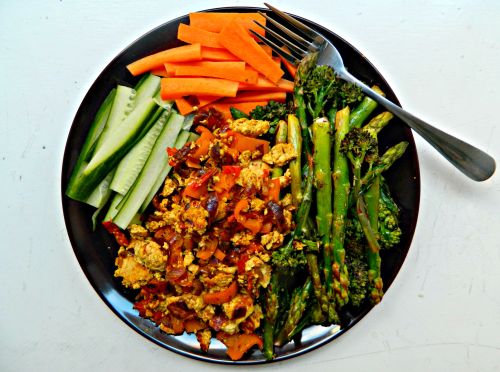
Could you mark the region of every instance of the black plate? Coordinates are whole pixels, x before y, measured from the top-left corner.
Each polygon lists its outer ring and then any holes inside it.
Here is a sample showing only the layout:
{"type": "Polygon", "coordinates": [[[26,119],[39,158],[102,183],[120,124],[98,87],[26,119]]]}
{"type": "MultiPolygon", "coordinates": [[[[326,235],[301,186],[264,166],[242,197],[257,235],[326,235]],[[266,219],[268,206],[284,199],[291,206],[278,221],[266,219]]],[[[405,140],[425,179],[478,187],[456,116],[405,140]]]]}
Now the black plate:
{"type": "MultiPolygon", "coordinates": [[[[68,233],[75,253],[82,268],[93,287],[106,304],[130,327],[145,337],[159,345],[182,355],[201,360],[222,363],[253,364],[266,362],[261,353],[257,350],[241,361],[231,362],[226,355],[224,346],[218,340],[213,340],[208,354],[201,352],[197,340],[193,335],[171,336],[160,331],[151,321],[141,318],[133,308],[133,300],[135,293],[124,289],[119,280],[113,277],[115,256],[118,248],[113,238],[100,226],[94,233],[92,229],[91,218],[93,208],[65,197],[64,191],[94,115],[110,90],[118,84],[134,85],[138,79],[131,76],[125,66],[138,58],[182,44],[176,40],[178,23],[188,23],[188,16],[183,16],[162,25],[138,39],[118,55],[102,72],[88,91],[75,116],[67,142],[63,159],[61,192],[63,209],[68,233]]],[[[420,181],[417,154],[411,130],[395,118],[389,129],[384,130],[380,137],[380,145],[382,150],[403,140],[410,144],[405,154],[385,175],[395,199],[401,208],[403,236],[400,245],[382,256],[382,276],[387,290],[395,278],[408,252],[416,224],[419,206],[420,190],[420,181]]],[[[301,339],[291,343],[277,350],[277,361],[300,355],[323,345],[344,333],[365,315],[371,309],[367,307],[356,311],[345,311],[342,317],[346,320],[342,327],[310,327],[303,332],[301,339]]],[[[370,84],[378,84],[392,102],[398,102],[393,92],[384,79],[371,63],[351,45],[337,35],[317,24],[299,17],[302,21],[317,30],[334,43],[340,52],[348,69],[357,77],[370,84]]],[[[231,12],[250,12],[264,9],[243,7],[230,7],[209,10],[231,12]]]]}

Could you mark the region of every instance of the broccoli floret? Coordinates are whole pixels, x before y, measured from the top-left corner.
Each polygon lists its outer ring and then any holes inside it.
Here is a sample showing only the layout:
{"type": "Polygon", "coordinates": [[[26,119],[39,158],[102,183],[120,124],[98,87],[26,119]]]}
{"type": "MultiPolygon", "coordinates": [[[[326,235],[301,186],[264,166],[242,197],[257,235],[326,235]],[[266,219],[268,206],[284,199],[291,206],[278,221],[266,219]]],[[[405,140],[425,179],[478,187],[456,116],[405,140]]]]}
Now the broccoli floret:
{"type": "Polygon", "coordinates": [[[250,119],[261,120],[265,120],[270,122],[270,128],[268,132],[269,134],[273,134],[275,132],[277,124],[280,120],[285,120],[290,112],[290,110],[287,104],[273,101],[269,101],[268,105],[262,106],[257,106],[249,113],[250,119]]]}
{"type": "MultiPolygon", "coordinates": [[[[382,191],[379,201],[378,224],[379,222],[379,244],[382,250],[389,249],[398,244],[399,244],[402,233],[401,229],[399,226],[399,210],[392,200],[391,198],[389,203],[386,202],[387,195],[382,195],[382,191]]],[[[365,236],[358,218],[355,217],[349,218],[346,223],[346,239],[353,241],[364,242],[365,240],[365,236]]]]}
{"type": "Polygon", "coordinates": [[[382,249],[388,249],[400,243],[402,232],[399,226],[399,208],[390,195],[388,187],[384,180],[382,178],[379,202],[379,225],[380,245],[382,249]]]}
{"type": "Polygon", "coordinates": [[[275,267],[291,272],[297,271],[305,267],[307,260],[304,252],[302,251],[293,250],[291,251],[284,247],[278,250],[277,250],[272,253],[272,262],[275,267]]]}
{"type": "Polygon", "coordinates": [[[350,239],[346,240],[346,253],[345,262],[347,266],[349,274],[349,301],[353,306],[358,307],[362,304],[367,294],[369,281],[368,276],[368,266],[365,251],[365,244],[363,244],[362,240],[350,239]]]}
{"type": "Polygon", "coordinates": [[[302,85],[302,89],[308,109],[312,117],[315,118],[326,114],[331,108],[340,109],[346,106],[362,100],[363,96],[361,89],[355,85],[342,80],[337,77],[332,67],[324,65],[313,67],[308,73],[307,78],[301,81],[302,85]]]}
{"type": "Polygon", "coordinates": [[[377,155],[377,141],[366,131],[354,127],[345,137],[341,144],[340,150],[349,158],[354,167],[360,168],[365,159],[368,163],[373,163],[374,159],[377,155]]]}

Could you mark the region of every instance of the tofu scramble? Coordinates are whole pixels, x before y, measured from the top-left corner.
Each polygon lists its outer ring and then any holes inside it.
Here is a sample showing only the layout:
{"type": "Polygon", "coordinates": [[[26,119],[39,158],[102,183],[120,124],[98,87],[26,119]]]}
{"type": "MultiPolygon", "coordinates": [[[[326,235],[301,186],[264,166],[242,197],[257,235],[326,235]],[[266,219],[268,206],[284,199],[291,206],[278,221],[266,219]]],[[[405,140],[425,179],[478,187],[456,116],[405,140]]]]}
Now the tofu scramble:
{"type": "Polygon", "coordinates": [[[142,316],[151,319],[167,334],[195,333],[203,351],[208,352],[213,335],[228,347],[228,355],[233,359],[240,359],[253,345],[262,348],[262,339],[258,331],[264,314],[258,302],[261,290],[268,286],[271,278],[271,253],[282,245],[286,235],[293,230],[291,196],[279,194],[290,182],[289,172],[275,178],[270,177],[272,167],[285,165],[296,157],[293,147],[280,144],[271,147],[268,141],[258,138],[269,130],[269,122],[249,119],[225,120],[215,110],[195,117],[195,129],[201,136],[178,150],[169,148],[169,162],[173,169],[160,192],[153,200],[153,210],[140,225],[134,224],[128,227],[128,239],[122,239],[116,262],[115,276],[121,279],[125,287],[140,290],[134,306],[142,316]]]}

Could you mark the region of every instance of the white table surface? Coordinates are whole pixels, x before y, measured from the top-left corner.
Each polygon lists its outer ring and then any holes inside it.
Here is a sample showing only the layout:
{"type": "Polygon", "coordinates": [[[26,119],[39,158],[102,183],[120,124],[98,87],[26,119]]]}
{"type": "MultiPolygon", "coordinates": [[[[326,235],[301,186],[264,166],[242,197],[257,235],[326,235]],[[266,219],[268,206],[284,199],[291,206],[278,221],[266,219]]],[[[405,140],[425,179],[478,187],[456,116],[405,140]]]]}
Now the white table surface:
{"type": "MultiPolygon", "coordinates": [[[[65,143],[75,111],[97,75],[118,52],[144,33],[166,21],[189,12],[219,6],[242,5],[261,6],[257,1],[51,1],[0,1],[0,149],[2,252],[0,263],[0,371],[103,371],[228,370],[232,369],[191,360],[156,346],[126,326],[97,296],[81,270],[71,248],[63,220],[60,197],[60,174],[65,143]]],[[[299,358],[250,369],[295,371],[309,369],[353,371],[492,371],[500,369],[500,173],[484,183],[471,182],[441,159],[432,148],[417,137],[422,181],[421,211],[411,250],[399,275],[382,302],[348,333],[324,347],[299,358]]],[[[480,147],[500,160],[499,120],[500,92],[500,2],[493,0],[393,1],[274,0],[274,5],[327,26],[359,48],[385,76],[405,108],[480,147]]]]}

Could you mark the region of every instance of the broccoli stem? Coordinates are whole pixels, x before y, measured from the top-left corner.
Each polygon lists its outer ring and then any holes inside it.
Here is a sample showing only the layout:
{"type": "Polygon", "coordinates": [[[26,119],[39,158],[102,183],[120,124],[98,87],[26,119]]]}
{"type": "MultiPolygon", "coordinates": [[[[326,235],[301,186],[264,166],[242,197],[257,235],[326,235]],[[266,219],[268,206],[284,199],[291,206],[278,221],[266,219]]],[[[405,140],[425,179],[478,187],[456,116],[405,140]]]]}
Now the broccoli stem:
{"type": "Polygon", "coordinates": [[[312,287],[311,279],[308,277],[302,287],[295,288],[290,305],[287,318],[283,327],[278,334],[275,340],[275,345],[281,346],[288,342],[295,333],[297,327],[305,312],[307,305],[307,303],[312,287]]]}
{"type": "Polygon", "coordinates": [[[301,160],[302,154],[302,137],[298,118],[294,115],[288,115],[288,124],[287,131],[288,143],[292,144],[297,155],[297,158],[291,161],[289,165],[291,180],[291,190],[293,206],[294,204],[297,208],[303,199],[302,188],[301,160]]]}
{"type": "Polygon", "coordinates": [[[335,300],[339,306],[345,305],[348,301],[348,292],[349,278],[347,268],[345,264],[345,249],[344,245],[345,233],[345,224],[347,217],[350,185],[348,160],[340,150],[341,144],[349,130],[349,121],[350,111],[348,106],[342,110],[337,112],[335,122],[336,129],[334,143],[333,180],[334,185],[333,204],[333,221],[332,225],[333,249],[333,286],[335,294],[335,300]]]}
{"type": "MultiPolygon", "coordinates": [[[[275,137],[275,144],[282,144],[287,142],[287,135],[288,131],[287,124],[284,120],[280,120],[278,123],[276,132],[275,137]]],[[[283,169],[280,167],[274,167],[271,174],[272,178],[276,178],[282,176],[283,174],[283,169]]]]}
{"type": "MultiPolygon", "coordinates": [[[[368,117],[375,109],[379,105],[374,100],[366,96],[361,103],[351,112],[349,124],[349,128],[360,128],[368,117]]],[[[372,89],[382,96],[385,96],[378,86],[374,85],[372,89]]]]}
{"type": "Polygon", "coordinates": [[[367,208],[362,195],[359,195],[357,201],[356,208],[357,214],[368,244],[367,256],[368,266],[369,292],[371,300],[373,304],[378,304],[381,300],[383,296],[383,282],[381,276],[381,259],[379,254],[380,248],[376,235],[369,220],[371,219],[368,215],[367,208]]]}

